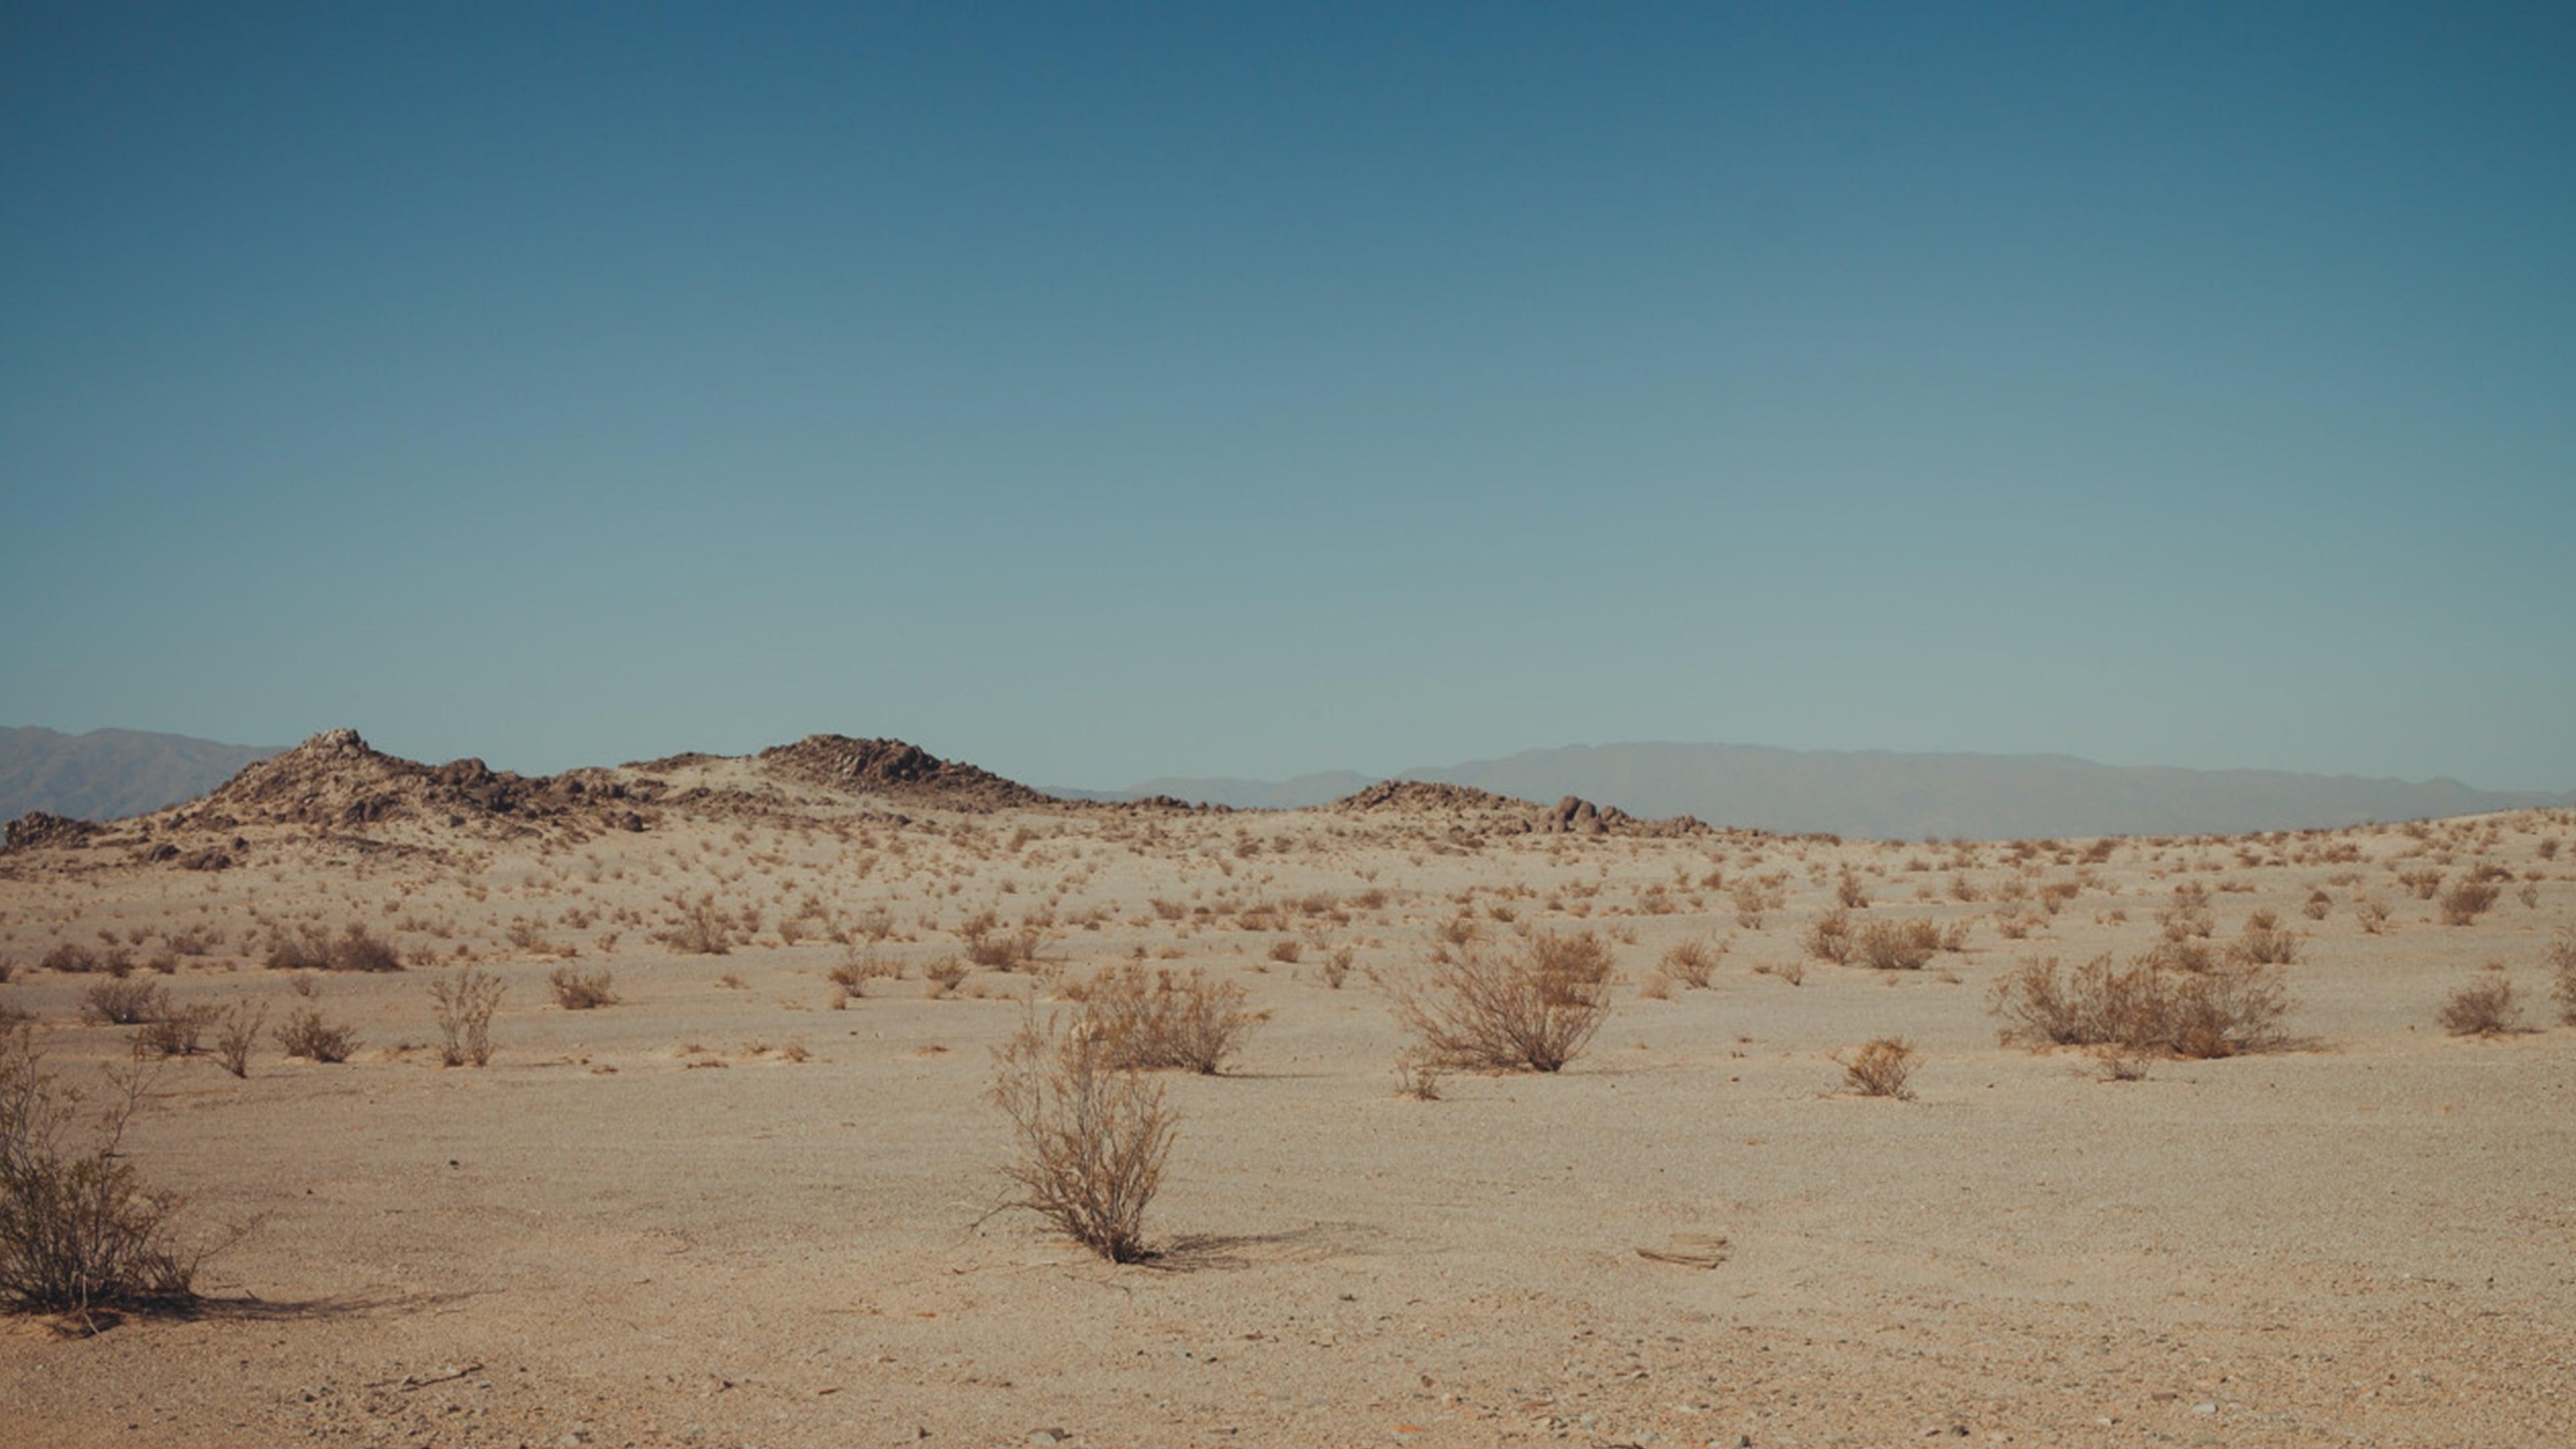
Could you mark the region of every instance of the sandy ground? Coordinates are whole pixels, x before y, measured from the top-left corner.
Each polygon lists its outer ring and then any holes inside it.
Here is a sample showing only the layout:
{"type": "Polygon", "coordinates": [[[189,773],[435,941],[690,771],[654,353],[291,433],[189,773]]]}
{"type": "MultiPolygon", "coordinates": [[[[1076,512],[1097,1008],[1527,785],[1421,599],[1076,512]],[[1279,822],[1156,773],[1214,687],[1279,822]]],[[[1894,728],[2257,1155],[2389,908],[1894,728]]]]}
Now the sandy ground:
{"type": "Polygon", "coordinates": [[[1462,848],[1428,818],[1026,813],[828,825],[673,820],[580,843],[441,840],[424,825],[368,832],[418,855],[269,830],[232,871],[108,868],[21,854],[0,886],[0,1000],[32,1013],[49,1063],[81,1082],[125,1061],[131,1029],[80,1023],[89,976],[33,968],[53,943],[113,936],[145,961],[200,927],[167,983],[177,1000],[316,1005],[366,1039],[347,1064],[287,1061],[266,1043],[243,1081],[196,1057],[162,1067],[126,1144],[148,1178],[187,1193],[197,1229],[252,1225],[207,1271],[205,1312],[76,1332],[50,1321],[0,1322],[0,1396],[9,1444],[1180,1445],[1503,1444],[2543,1445],[2576,1443],[2576,1028],[2556,1025],[2545,952],[2576,913],[2576,819],[2531,814],[2337,834],[2046,848],[1702,838],[1517,837],[1462,848]],[[1224,1077],[1164,1077],[1182,1134],[1148,1226],[1162,1258],[1109,1267],[1015,1213],[989,1218],[1009,1135],[983,1093],[1024,999],[1135,955],[1240,980],[1272,1017],[1224,1077]],[[2024,956],[2145,950],[2181,883],[2203,885],[2219,945],[2259,908],[2301,932],[2290,1050],[2105,1080],[2088,1057],[1999,1046],[1987,988],[2024,956]],[[1394,1092],[1402,1036],[1369,972],[1408,972],[1462,908],[1499,940],[1524,927],[1607,932],[1627,978],[1593,1047],[1560,1076],[1452,1076],[1430,1103],[1394,1092]],[[1807,961],[1802,985],[1778,975],[1849,869],[1879,916],[1972,921],[1966,949],[1901,974],[1807,961]],[[322,977],[310,1003],[260,963],[266,941],[297,923],[367,922],[416,959],[409,972],[322,977]],[[439,1068],[425,981],[461,951],[509,981],[488,1069],[439,1068]],[[1043,934],[1040,973],[981,972],[944,1000],[920,976],[984,909],[1043,934]],[[2493,960],[2521,989],[2529,1031],[2481,1041],[2443,1035],[2438,1003],[2493,960]],[[1898,1032],[1925,1054],[1910,1103],[1844,1094],[1833,1054],[1898,1032]],[[2400,873],[2506,869],[2500,901],[2470,927],[2444,926],[2400,873]],[[656,943],[681,901],[710,893],[761,928],[723,957],[656,943]],[[904,971],[836,1009],[826,974],[873,912],[904,971]],[[1702,935],[1730,945],[1709,989],[1640,990],[1666,946],[1702,935]],[[615,977],[616,1005],[567,1012],[544,986],[557,946],[615,977]],[[1359,970],[1333,990],[1318,965],[1332,945],[1353,946],[1359,970]],[[1734,889],[1768,895],[1760,927],[1738,923],[1734,889]],[[2356,900],[2389,906],[2384,932],[2364,931],[2356,900]]]}

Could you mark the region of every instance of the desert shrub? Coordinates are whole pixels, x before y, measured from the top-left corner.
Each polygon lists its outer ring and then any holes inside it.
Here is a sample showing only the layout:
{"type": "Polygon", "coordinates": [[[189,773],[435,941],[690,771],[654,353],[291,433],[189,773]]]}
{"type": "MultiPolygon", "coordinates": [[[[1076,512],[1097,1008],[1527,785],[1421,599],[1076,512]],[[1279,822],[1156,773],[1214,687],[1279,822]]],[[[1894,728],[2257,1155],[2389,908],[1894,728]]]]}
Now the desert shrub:
{"type": "Polygon", "coordinates": [[[122,1135],[139,1099],[144,1079],[138,1072],[124,1077],[90,1133],[75,1135],[81,1097],[45,1070],[24,1028],[0,1038],[0,1303],[18,1311],[83,1313],[102,1308],[168,1306],[188,1301],[205,1250],[180,1245],[172,1228],[182,1202],[172,1195],[147,1189],[121,1150],[122,1135]]]}
{"type": "Polygon", "coordinates": [[[217,1020],[217,1009],[209,1003],[197,1003],[186,1007],[169,1009],[143,1024],[130,1045],[136,1059],[193,1056],[202,1051],[202,1033],[217,1020]]]}
{"type": "Polygon", "coordinates": [[[2439,901],[2440,912],[2445,925],[2466,926],[2474,923],[2478,916],[2493,906],[2499,894],[2498,886],[2482,880],[2466,879],[2455,884],[2441,895],[2439,901]]]}
{"type": "Polygon", "coordinates": [[[975,966],[1006,971],[1022,969],[1037,961],[1043,937],[1035,927],[1023,927],[1015,932],[1005,933],[987,930],[971,931],[966,944],[966,958],[975,966]]]}
{"type": "Polygon", "coordinates": [[[1216,1075],[1268,1015],[1245,1010],[1247,992],[1240,984],[1215,982],[1200,968],[1183,976],[1167,968],[1149,975],[1142,966],[1127,964],[1106,969],[1079,990],[1082,1028],[1099,1038],[1114,1067],[1139,1070],[1181,1069],[1216,1075]]]}
{"type": "Polygon", "coordinates": [[[1704,938],[1679,942],[1665,952],[1658,966],[1664,977],[1694,988],[1709,987],[1714,972],[1724,953],[1724,948],[1704,938]]]}
{"type": "Polygon", "coordinates": [[[613,973],[604,971],[585,975],[571,966],[560,966],[549,974],[548,984],[558,1004],[567,1010],[587,1010],[617,1003],[619,999],[613,991],[613,973]]]}
{"type": "Polygon", "coordinates": [[[933,995],[943,997],[955,991],[971,972],[971,968],[966,961],[956,955],[944,955],[925,966],[923,974],[933,987],[933,995]]]}
{"type": "Polygon", "coordinates": [[[2119,968],[2106,953],[2062,975],[2057,958],[2031,959],[1996,983],[1988,1007],[2005,1020],[2001,1039],[2033,1046],[2111,1046],[2190,1058],[2215,1058],[2277,1048],[2285,1042],[2280,1026],[2290,1003],[2275,967],[2224,963],[2200,972],[2175,971],[2160,965],[2151,953],[2119,968]]]}
{"type": "Polygon", "coordinates": [[[430,990],[441,1035],[441,1063],[446,1066],[487,1066],[492,1054],[489,1027],[506,986],[498,977],[471,967],[461,967],[450,974],[430,981],[430,990]]]}
{"type": "Polygon", "coordinates": [[[1866,908],[1871,903],[1865,887],[1857,875],[1847,869],[1841,873],[1837,886],[1837,900],[1842,907],[1850,909],[1866,908]]]}
{"type": "Polygon", "coordinates": [[[371,935],[363,924],[352,922],[336,939],[318,926],[307,925],[291,936],[281,935],[271,945],[264,961],[268,970],[390,972],[404,969],[393,946],[371,935]]]}
{"type": "Polygon", "coordinates": [[[111,979],[93,984],[84,994],[80,1008],[84,1019],[103,1024],[132,1025],[149,1021],[166,1014],[168,1007],[168,996],[165,989],[148,981],[132,979],[111,979]]]}
{"type": "Polygon", "coordinates": [[[1575,935],[1538,934],[1507,957],[1471,950],[1434,962],[1427,977],[1390,984],[1392,1007],[1399,1022],[1415,1037],[1422,1060],[1435,1067],[1557,1072],[1586,1046],[1608,1013],[1612,953],[1598,938],[1587,932],[1575,935]]]}
{"type": "Polygon", "coordinates": [[[1735,919],[1740,927],[1749,930],[1760,930],[1764,924],[1767,901],[1765,894],[1756,881],[1740,881],[1730,894],[1735,919]]]}
{"type": "Polygon", "coordinates": [[[2554,975],[2553,999],[2558,1003],[2561,1023],[2576,1026],[2576,926],[2563,927],[2547,949],[2546,959],[2554,975]]]}
{"type": "Polygon", "coordinates": [[[50,949],[38,962],[43,969],[66,974],[84,974],[103,973],[120,978],[132,972],[131,954],[119,947],[100,951],[76,942],[62,942],[50,949]]]}
{"type": "Polygon", "coordinates": [[[1354,948],[1347,945],[1335,946],[1329,953],[1320,967],[1327,988],[1338,990],[1342,988],[1352,968],[1355,956],[1354,948]]]}
{"type": "Polygon", "coordinates": [[[1302,959],[1303,943],[1295,938],[1283,938],[1272,943],[1267,952],[1270,961],[1293,966],[1302,959]]]}
{"type": "Polygon", "coordinates": [[[1850,952],[1865,965],[1878,970],[1920,970],[1942,946],[1940,927],[1932,921],[1919,919],[1911,921],[1875,921],[1866,923],[1851,938],[1850,952]]]}
{"type": "Polygon", "coordinates": [[[274,1035],[286,1056],[326,1063],[344,1062],[361,1044],[348,1026],[326,1023],[318,1008],[304,1008],[293,1013],[274,1035]]]}
{"type": "Polygon", "coordinates": [[[7,984],[13,977],[17,968],[15,963],[4,957],[0,957],[0,984],[7,984]]]}
{"type": "Polygon", "coordinates": [[[249,1060],[266,1019],[265,1004],[254,1007],[247,1003],[236,1003],[222,1014],[216,1037],[216,1057],[226,1071],[238,1078],[246,1078],[249,1060]]]}
{"type": "Polygon", "coordinates": [[[653,933],[653,939],[685,954],[725,955],[730,953],[733,943],[733,922],[729,914],[718,906],[711,893],[690,901],[676,896],[672,898],[674,914],[664,929],[653,933]]]}
{"type": "Polygon", "coordinates": [[[1837,964],[1847,964],[1851,958],[1853,947],[1850,916],[1847,910],[1838,907],[1821,914],[1811,923],[1801,942],[1810,956],[1837,964]]]}
{"type": "Polygon", "coordinates": [[[2356,900],[2354,906],[2355,914],[2365,933],[2376,935],[2383,933],[2391,914],[2390,907],[2383,901],[2365,897],[2356,900]]]}
{"type": "Polygon", "coordinates": [[[1439,1070],[1415,1053],[1406,1053],[1398,1058],[1395,1072],[1398,1095],[1421,1101],[1436,1101],[1441,1099],[1439,1070]]]}
{"type": "Polygon", "coordinates": [[[2314,890],[2301,907],[2303,915],[2312,920],[2323,920],[2330,914],[2332,906],[2332,897],[2323,890],[2314,890]]]}
{"type": "Polygon", "coordinates": [[[2231,951],[2237,960],[2254,964],[2279,965],[2293,964],[2298,960],[2299,940],[2296,934],[2282,928],[2275,913],[2268,911],[2256,911],[2247,921],[2231,951]]]}
{"type": "Polygon", "coordinates": [[[827,978],[847,993],[855,994],[861,991],[867,981],[879,978],[892,978],[900,975],[900,964],[879,956],[873,938],[867,945],[851,945],[845,949],[842,960],[827,972],[827,978]]]}
{"type": "Polygon", "coordinates": [[[2442,1027],[2452,1035],[2499,1035],[2519,1028],[2520,1008],[2511,980],[2500,972],[2484,972],[2476,979],[2458,989],[2443,1003],[2437,1016],[2442,1027]]]}
{"type": "Polygon", "coordinates": [[[1136,1071],[1114,1065],[1112,1045],[1078,1018],[1068,1026],[1051,1018],[1042,1025],[1032,1014],[1014,1037],[995,1050],[996,1073],[991,1097],[1011,1121],[1015,1151],[1004,1172],[1017,1191],[1002,1207],[1034,1211],[1067,1235],[1112,1262],[1131,1263],[1148,1256],[1142,1229],[1143,1214],[1158,1191],[1174,1137],[1175,1120],[1163,1102],[1161,1087],[1136,1071]]]}
{"type": "Polygon", "coordinates": [[[1907,1084],[1917,1064],[1917,1050],[1902,1037],[1887,1037],[1872,1040],[1860,1047],[1849,1061],[1844,1062],[1846,1087],[1863,1096],[1909,1099],[1914,1095],[1907,1084]]]}

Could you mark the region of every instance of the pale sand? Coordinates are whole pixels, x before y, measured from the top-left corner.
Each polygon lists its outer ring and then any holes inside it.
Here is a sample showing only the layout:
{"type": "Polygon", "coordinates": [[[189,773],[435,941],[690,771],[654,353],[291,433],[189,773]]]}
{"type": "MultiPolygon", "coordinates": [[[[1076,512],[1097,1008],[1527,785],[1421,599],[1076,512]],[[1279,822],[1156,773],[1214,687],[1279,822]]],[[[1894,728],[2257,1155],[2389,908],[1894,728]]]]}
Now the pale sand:
{"type": "MultiPolygon", "coordinates": [[[[48,1060],[83,1081],[124,1057],[129,1030],[75,1024],[85,978],[26,968],[55,939],[207,922],[240,951],[251,917],[369,922],[412,949],[469,945],[510,983],[488,1070],[438,1068],[430,1019],[424,973],[326,978],[318,1002],[367,1038],[350,1064],[285,1062],[266,1043],[245,1082],[198,1058],[163,1070],[127,1141],[149,1178],[188,1193],[196,1226],[258,1221],[208,1272],[209,1313],[71,1337],[26,1319],[0,1327],[0,1396],[9,1444],[1016,1444],[1053,1430],[1075,1445],[1900,1444],[2542,1445],[2576,1443],[2576,1029],[2556,1025],[2543,952],[2576,911],[2576,820],[2531,815],[2252,842],[2129,843],[2093,867],[1972,847],[1978,886],[2090,876],[2081,893],[2026,942],[1948,894],[1950,848],[1764,840],[1522,837],[1440,854],[1443,823],[1411,817],[923,813],[836,834],[682,818],[566,848],[482,842],[480,867],[374,855],[261,828],[244,869],[72,868],[85,852],[20,853],[0,886],[0,952],[22,968],[0,997],[37,1013],[48,1060]],[[1168,1255],[1155,1266],[1108,1267],[1017,1213],[990,1219],[1006,1125],[982,1097],[1013,1000],[923,999],[919,971],[970,912],[1053,906],[1049,969],[1079,975],[1143,949],[1240,980],[1274,1017],[1224,1078],[1164,1077],[1184,1123],[1149,1230],[1168,1255]],[[2022,956],[2143,950],[2181,879],[2206,883],[2221,945],[2259,907],[2308,935],[2290,978],[2301,1049],[2234,1060],[2157,1063],[2144,1083],[2105,1083],[2084,1056],[1999,1047],[1986,989],[2022,956]],[[1438,1103],[1394,1095],[1400,1034],[1365,970],[1409,971],[1464,892],[1530,926],[1634,932],[1608,1027],[1562,1076],[1450,1077],[1438,1103]],[[1802,987],[1750,968],[1790,959],[1845,862],[1862,872],[1878,916],[1978,917],[1968,951],[1900,975],[1810,962],[1802,987]],[[1283,933],[1159,919],[1147,899],[1242,904],[1375,888],[1385,906],[1297,920],[1359,950],[1344,990],[1264,955],[1283,933]],[[907,977],[828,1010],[837,944],[774,945],[778,917],[812,893],[840,924],[889,907],[907,977]],[[674,890],[763,907],[763,940],[718,959],[650,942],[674,890]],[[2490,959],[2507,963],[2536,1032],[2486,1042],[2442,1036],[2437,1003],[2490,959]],[[552,1005],[540,961],[501,944],[514,915],[615,974],[619,1005],[579,1014],[552,1005]],[[2447,928],[2393,874],[2487,860],[2518,878],[2475,926],[2447,928]],[[1925,1051],[1913,1103],[1839,1096],[1833,1052],[1900,1031],[1925,1051]],[[1710,988],[1645,1000],[1635,986],[1668,943],[1700,934],[1734,941],[1710,988]],[[1735,880],[1787,869],[1788,906],[1745,930],[1707,871],[1735,880]],[[1729,1246],[1714,1268],[1641,1256],[1715,1238],[1729,1246]],[[2360,930],[2357,891],[2391,904],[2389,935],[2360,930]],[[2315,887],[2335,898],[2321,922],[2297,913],[2315,887]]],[[[282,976],[218,952],[168,978],[178,999],[300,1005],[282,976]]],[[[1033,977],[979,973],[969,991],[1047,998],[1033,977]]],[[[368,835],[454,847],[423,824],[368,835]]]]}

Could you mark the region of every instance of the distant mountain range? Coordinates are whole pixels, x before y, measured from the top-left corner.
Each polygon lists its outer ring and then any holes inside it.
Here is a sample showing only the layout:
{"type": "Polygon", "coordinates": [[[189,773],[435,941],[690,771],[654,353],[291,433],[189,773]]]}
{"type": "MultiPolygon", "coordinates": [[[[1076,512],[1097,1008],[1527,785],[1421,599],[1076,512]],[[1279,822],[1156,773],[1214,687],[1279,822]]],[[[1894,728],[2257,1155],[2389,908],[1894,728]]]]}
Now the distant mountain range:
{"type": "MultiPolygon", "coordinates": [[[[1547,749],[1382,777],[1342,770],[1278,780],[1160,777],[1120,791],[1047,790],[1063,799],[1128,800],[1162,796],[1239,808],[1294,809],[1331,803],[1386,778],[1455,784],[1546,803],[1571,795],[1649,819],[1688,814],[1717,825],[1874,838],[2223,834],[2402,821],[2530,807],[2576,808],[2576,793],[2483,791],[2446,778],[2422,782],[2266,771],[2111,766],[2070,756],[1808,751],[1737,745],[1646,743],[1547,749]]],[[[24,726],[0,729],[0,821],[35,810],[98,821],[139,814],[204,795],[250,764],[282,753],[279,748],[223,744],[173,735],[104,729],[77,736],[24,726]]]]}
{"type": "MultiPolygon", "coordinates": [[[[1544,802],[1571,794],[1648,819],[1687,813],[1719,825],[1890,839],[2192,834],[2335,827],[2535,807],[2576,807],[2576,793],[2482,791],[2447,778],[2423,782],[2268,771],[2111,766],[2071,756],[1809,751],[1738,745],[1643,743],[1533,750],[1500,759],[1409,770],[1394,778],[1453,783],[1544,802]]],[[[1189,801],[1246,807],[1293,808],[1329,802],[1374,779],[1342,771],[1275,782],[1233,779],[1158,779],[1093,798],[1120,799],[1166,794],[1189,801]]]]}
{"type": "Polygon", "coordinates": [[[283,748],[233,745],[176,735],[107,729],[72,735],[32,726],[0,728],[0,820],[15,819],[31,810],[100,821],[140,814],[201,796],[252,763],[279,754],[283,748]]]}

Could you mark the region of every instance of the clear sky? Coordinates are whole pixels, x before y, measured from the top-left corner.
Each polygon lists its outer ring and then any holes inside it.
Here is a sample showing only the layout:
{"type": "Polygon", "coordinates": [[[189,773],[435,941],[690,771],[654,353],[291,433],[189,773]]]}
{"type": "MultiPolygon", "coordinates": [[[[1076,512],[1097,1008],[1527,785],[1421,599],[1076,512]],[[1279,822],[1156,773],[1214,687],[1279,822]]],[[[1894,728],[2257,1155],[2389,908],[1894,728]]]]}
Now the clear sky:
{"type": "Polygon", "coordinates": [[[894,734],[1040,784],[1116,786],[1153,774],[1389,770],[1554,744],[1645,739],[2082,754],[2109,761],[2456,776],[2485,787],[2576,787],[2576,10],[2534,6],[1036,6],[36,5],[0,7],[0,723],[137,727],[275,744],[344,722],[398,753],[536,769],[839,733],[894,734]]]}

